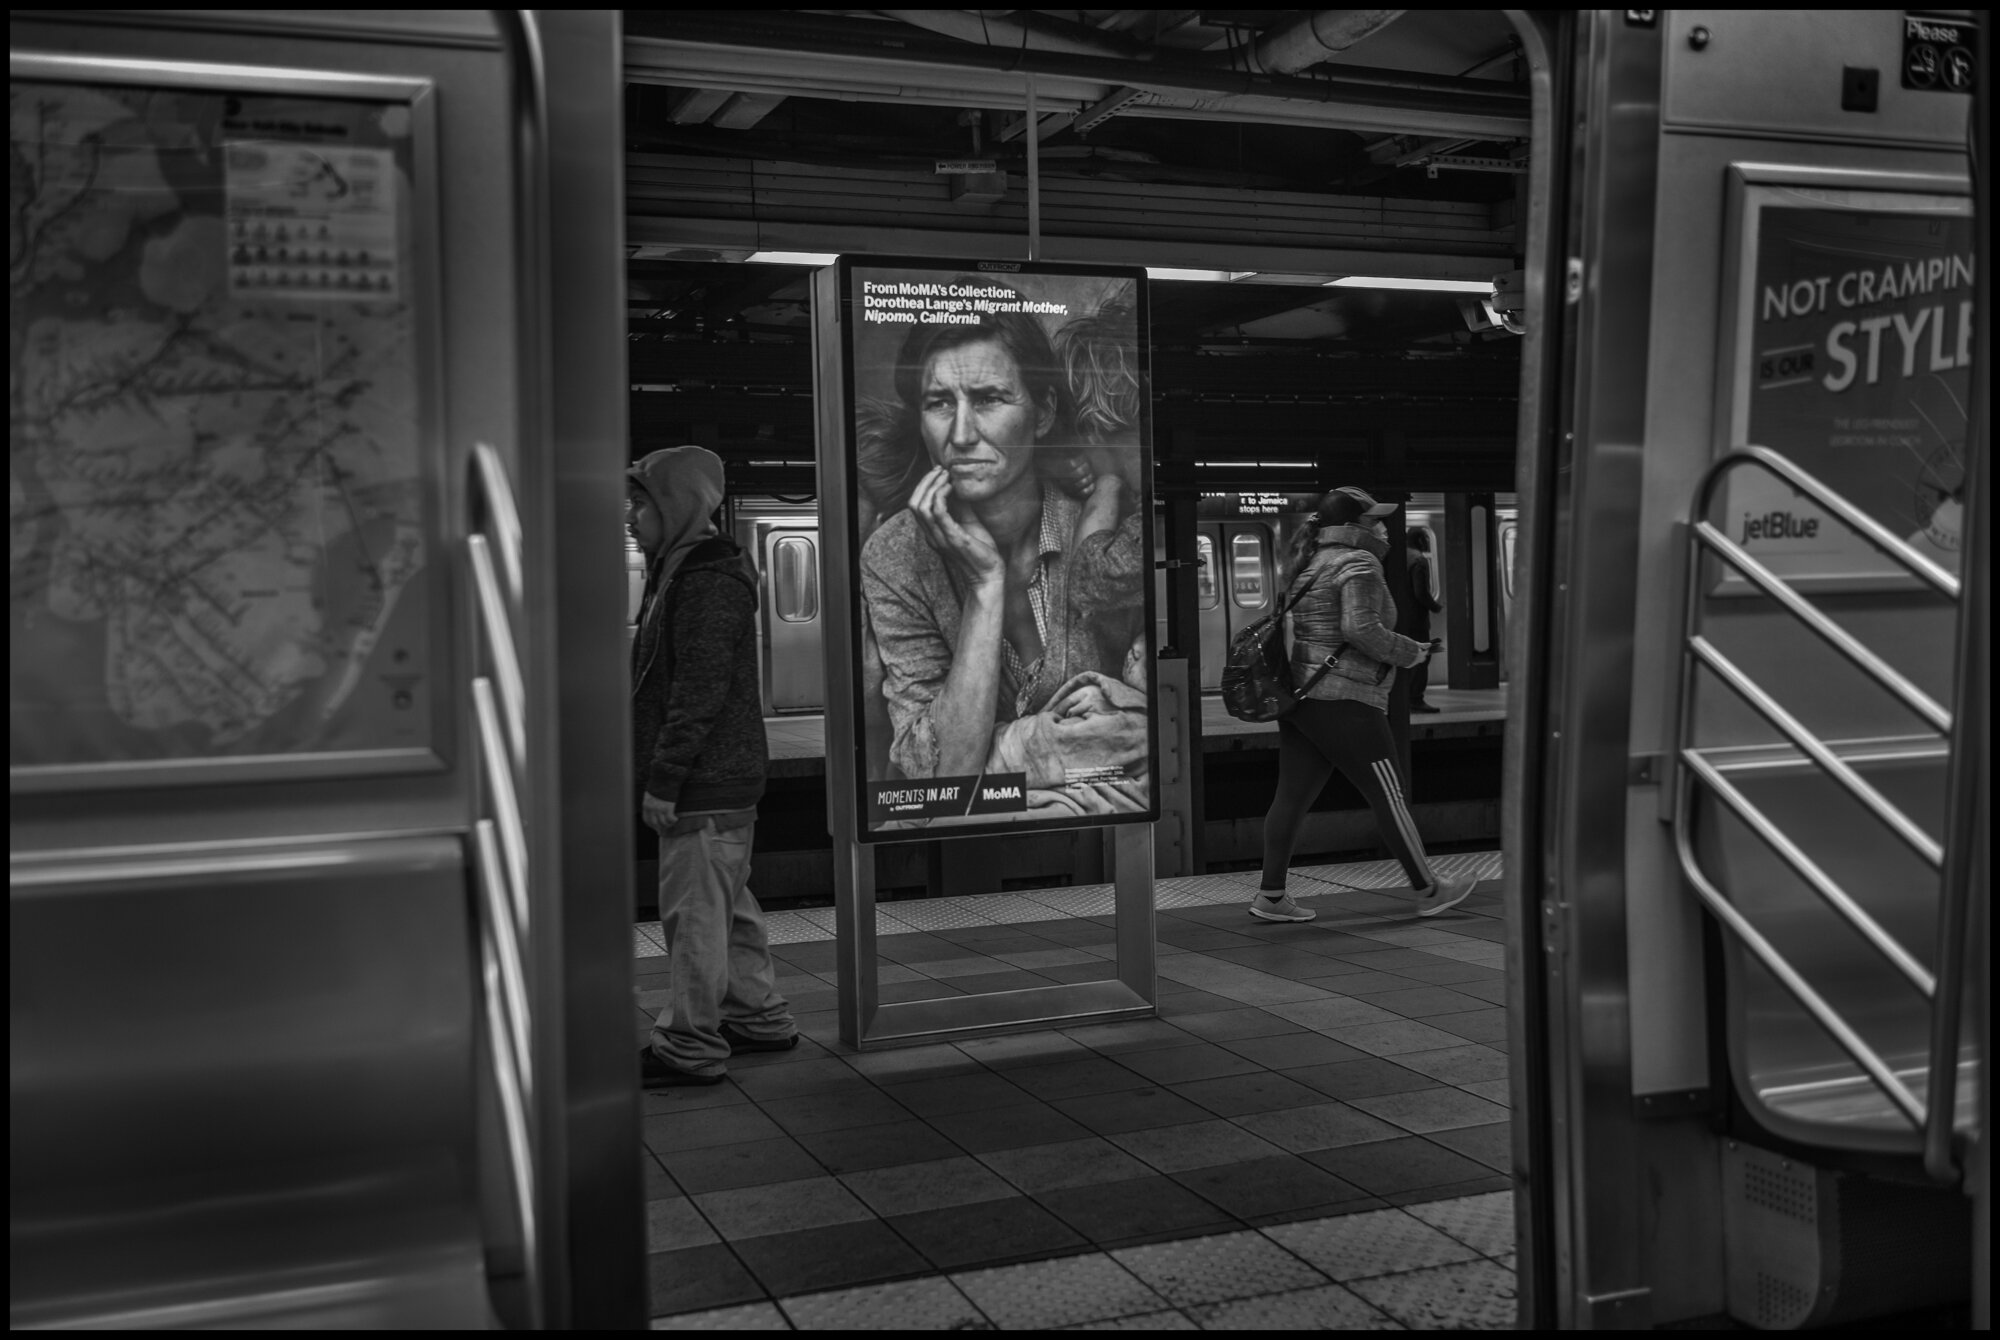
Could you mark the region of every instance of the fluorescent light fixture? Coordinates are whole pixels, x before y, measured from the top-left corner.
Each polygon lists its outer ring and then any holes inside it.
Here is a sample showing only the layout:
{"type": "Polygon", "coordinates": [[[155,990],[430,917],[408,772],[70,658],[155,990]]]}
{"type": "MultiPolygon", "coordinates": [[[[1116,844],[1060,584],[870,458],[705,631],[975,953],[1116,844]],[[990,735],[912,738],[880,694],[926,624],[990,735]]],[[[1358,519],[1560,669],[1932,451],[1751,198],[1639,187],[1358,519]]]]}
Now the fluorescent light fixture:
{"type": "Polygon", "coordinates": [[[1389,277],[1349,276],[1331,281],[1325,286],[1438,292],[1492,294],[1494,287],[1491,281],[1389,277]]]}
{"type": "Polygon", "coordinates": [[[838,254],[777,251],[757,251],[746,257],[747,262],[810,266],[817,267],[833,264],[838,258],[838,254]]]}
{"type": "MultiPolygon", "coordinates": [[[[1231,469],[1238,469],[1246,467],[1280,469],[1317,469],[1315,461],[1269,461],[1241,460],[1239,461],[1196,461],[1198,468],[1231,469]]],[[[1206,494],[1202,496],[1228,496],[1223,494],[1206,494]]]]}
{"type": "Polygon", "coordinates": [[[1236,277],[1236,272],[1220,270],[1155,267],[1146,267],[1149,279],[1162,280],[1216,282],[1229,282],[1236,277]]]}

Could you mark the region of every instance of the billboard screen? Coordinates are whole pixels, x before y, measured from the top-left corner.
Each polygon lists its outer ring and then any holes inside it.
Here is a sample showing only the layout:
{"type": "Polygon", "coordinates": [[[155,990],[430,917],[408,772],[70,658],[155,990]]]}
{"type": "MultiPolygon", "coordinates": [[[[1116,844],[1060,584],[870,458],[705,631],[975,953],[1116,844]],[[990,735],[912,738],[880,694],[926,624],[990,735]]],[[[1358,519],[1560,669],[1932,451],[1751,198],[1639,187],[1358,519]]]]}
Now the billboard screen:
{"type": "Polygon", "coordinates": [[[1151,821],[1158,816],[1153,779],[1151,431],[1144,271],[1020,263],[848,258],[839,262],[830,288],[838,307],[841,422],[822,444],[822,478],[838,469],[849,575],[856,838],[866,841],[1151,821]]]}

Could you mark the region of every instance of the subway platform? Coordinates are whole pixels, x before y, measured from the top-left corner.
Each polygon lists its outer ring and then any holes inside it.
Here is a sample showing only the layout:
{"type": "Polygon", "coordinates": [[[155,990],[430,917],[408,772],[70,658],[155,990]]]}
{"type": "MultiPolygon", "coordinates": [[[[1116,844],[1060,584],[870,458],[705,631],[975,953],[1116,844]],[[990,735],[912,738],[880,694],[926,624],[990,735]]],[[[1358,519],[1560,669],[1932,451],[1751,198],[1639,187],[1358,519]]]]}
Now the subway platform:
{"type": "MultiPolygon", "coordinates": [[[[1403,882],[1393,861],[1295,868],[1291,890],[1319,919],[1298,925],[1250,918],[1255,872],[1163,880],[1157,885],[1160,1018],[857,1052],[838,1041],[831,910],[772,913],[772,950],[804,1036],[795,1052],[734,1058],[724,1085],[643,1094],[649,1264],[655,1329],[1076,1329],[1511,1328],[1515,1316],[1502,905],[1492,882],[1452,912],[1421,921],[1390,890],[1403,882]]],[[[877,911],[883,1000],[907,1000],[1112,977],[1111,889],[1098,886],[883,904],[877,911]]],[[[640,1038],[658,1001],[666,965],[656,923],[635,927],[640,1038]]],[[[1498,853],[1436,857],[1440,873],[1499,879],[1498,853]]]]}

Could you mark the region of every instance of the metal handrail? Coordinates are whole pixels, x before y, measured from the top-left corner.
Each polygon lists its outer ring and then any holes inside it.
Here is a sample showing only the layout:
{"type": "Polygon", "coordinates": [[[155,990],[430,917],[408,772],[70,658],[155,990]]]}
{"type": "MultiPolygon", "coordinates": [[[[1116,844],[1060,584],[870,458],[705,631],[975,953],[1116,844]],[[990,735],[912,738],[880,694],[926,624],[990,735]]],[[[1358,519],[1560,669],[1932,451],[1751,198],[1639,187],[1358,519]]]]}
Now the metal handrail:
{"type": "Polygon", "coordinates": [[[533,1122],[535,1078],[531,1007],[522,945],[530,931],[528,841],[519,797],[527,767],[524,673],[512,630],[523,596],[521,524],[503,462],[492,446],[480,442],[473,447],[470,491],[474,524],[466,539],[480,638],[492,673],[471,679],[478,770],[483,774],[490,817],[478,817],[474,827],[487,1024],[515,1217],[529,1274],[531,1309],[539,1316],[536,1142],[533,1122]]]}
{"type": "Polygon", "coordinates": [[[1680,685],[1675,746],[1678,763],[1673,826],[1681,870],[1701,900],[1849,1055],[1929,1143],[1935,1142],[1938,1122],[1952,1123],[1951,1105],[1918,1100],[1887,1065],[1708,879],[1694,853],[1690,833],[1694,783],[1698,778],[1880,954],[1920,991],[1935,1014],[1941,994],[1949,998],[1955,968],[1947,962],[1942,985],[1711,764],[1691,742],[1696,667],[1702,664],[1769,721],[1820,770],[1835,781],[1937,870],[1944,860],[1942,848],[1699,633],[1704,549],[1737,570],[1842,656],[1946,737],[1953,727],[1952,714],[1799,595],[1789,584],[1707,520],[1718,481],[1736,467],[1750,463],[1768,471],[1845,523],[1930,588],[1956,601],[1961,582],[1809,473],[1771,449],[1752,445],[1727,453],[1711,465],[1696,488],[1689,529],[1680,685]]]}
{"type": "Polygon", "coordinates": [[[1834,648],[1938,732],[1947,735],[1951,728],[1951,713],[1902,674],[1794,592],[1789,585],[1704,519],[1691,526],[1691,533],[1834,648]]]}
{"type": "Polygon", "coordinates": [[[484,503],[489,528],[500,549],[510,602],[519,605],[523,595],[522,547],[523,532],[512,488],[497,450],[487,443],[475,443],[472,452],[473,476],[477,486],[474,498],[484,503]]]}
{"type": "Polygon", "coordinates": [[[1741,464],[1755,464],[1775,474],[1824,509],[1831,512],[1919,578],[1953,601],[1960,595],[1960,581],[1811,474],[1777,452],[1758,445],[1744,445],[1724,455],[1711,465],[1697,488],[1693,517],[1706,517],[1714,488],[1722,476],[1741,464]]]}
{"type": "Polygon", "coordinates": [[[523,1096],[531,1097],[534,1083],[531,1046],[531,1014],[519,941],[509,909],[509,895],[505,886],[495,825],[488,819],[480,819],[475,826],[475,850],[481,897],[493,935],[493,943],[507,1015],[509,1041],[517,1059],[523,1096]]]}
{"type": "Polygon", "coordinates": [[[512,627],[495,569],[491,546],[486,536],[473,533],[467,541],[476,594],[482,616],[480,620],[499,693],[511,761],[516,771],[526,768],[524,679],[512,632],[512,627]]]}
{"type": "Polygon", "coordinates": [[[1883,928],[1774,823],[1697,750],[1683,750],[1682,760],[1783,860],[1841,914],[1858,933],[1891,963],[1927,1000],[1935,996],[1936,977],[1883,928]]]}
{"type": "Polygon", "coordinates": [[[1782,732],[1789,740],[1831,776],[1933,868],[1942,868],[1943,847],[1870,784],[1754,681],[1703,637],[1698,635],[1689,640],[1689,649],[1735,692],[1782,732]]]}
{"type": "MultiPolygon", "coordinates": [[[[1729,901],[1706,877],[1693,853],[1687,825],[1675,824],[1676,850],[1683,873],[1708,909],[1722,922],[1890,1098],[1912,1125],[1921,1131],[1926,1121],[1925,1107],[1896,1076],[1894,1072],[1729,901]]],[[[1684,793],[1692,789],[1692,775],[1684,772],[1680,783],[1684,793]]]]}

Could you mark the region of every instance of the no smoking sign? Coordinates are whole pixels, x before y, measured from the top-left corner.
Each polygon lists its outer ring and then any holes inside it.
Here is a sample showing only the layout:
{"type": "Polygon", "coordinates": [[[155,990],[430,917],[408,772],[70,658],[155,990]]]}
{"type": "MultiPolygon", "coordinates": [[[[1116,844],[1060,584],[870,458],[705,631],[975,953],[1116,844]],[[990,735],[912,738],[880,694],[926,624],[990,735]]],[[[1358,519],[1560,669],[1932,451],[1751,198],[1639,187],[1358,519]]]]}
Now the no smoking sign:
{"type": "Polygon", "coordinates": [[[1976,82],[1976,38],[1973,24],[1967,21],[1906,14],[1904,20],[1902,87],[1914,90],[1971,94],[1976,82]]]}

